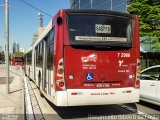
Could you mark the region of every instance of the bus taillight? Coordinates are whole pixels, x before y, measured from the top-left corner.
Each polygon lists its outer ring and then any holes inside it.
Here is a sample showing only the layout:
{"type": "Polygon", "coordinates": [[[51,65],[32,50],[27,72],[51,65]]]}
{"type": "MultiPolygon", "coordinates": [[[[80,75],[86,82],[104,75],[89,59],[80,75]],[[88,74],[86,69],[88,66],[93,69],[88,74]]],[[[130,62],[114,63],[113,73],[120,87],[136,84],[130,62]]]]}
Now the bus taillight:
{"type": "Polygon", "coordinates": [[[63,62],[60,62],[59,65],[62,66],[63,66],[63,62]]]}
{"type": "Polygon", "coordinates": [[[137,59],[137,66],[136,71],[136,75],[135,88],[140,88],[140,61],[141,60],[137,59]]]}
{"type": "Polygon", "coordinates": [[[56,83],[58,87],[62,90],[66,90],[64,78],[64,71],[63,58],[61,58],[58,63],[57,71],[56,76],[56,83]]]}
{"type": "Polygon", "coordinates": [[[63,74],[64,70],[61,68],[59,69],[58,70],[58,74],[63,74]]]}
{"type": "Polygon", "coordinates": [[[140,80],[136,80],[136,85],[140,85],[140,80]]]}
{"type": "Polygon", "coordinates": [[[59,87],[63,87],[64,86],[64,82],[60,81],[62,82],[59,82],[59,87]]]}

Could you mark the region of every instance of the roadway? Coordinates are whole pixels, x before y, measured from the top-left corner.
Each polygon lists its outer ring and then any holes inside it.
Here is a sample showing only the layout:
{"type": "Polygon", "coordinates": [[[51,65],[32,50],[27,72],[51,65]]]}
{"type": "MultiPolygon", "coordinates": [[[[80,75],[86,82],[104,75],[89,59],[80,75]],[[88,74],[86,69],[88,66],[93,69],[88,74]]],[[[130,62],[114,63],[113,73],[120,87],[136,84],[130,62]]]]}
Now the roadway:
{"type": "Polygon", "coordinates": [[[0,69],[1,69],[5,67],[5,64],[0,64],[0,69]]]}

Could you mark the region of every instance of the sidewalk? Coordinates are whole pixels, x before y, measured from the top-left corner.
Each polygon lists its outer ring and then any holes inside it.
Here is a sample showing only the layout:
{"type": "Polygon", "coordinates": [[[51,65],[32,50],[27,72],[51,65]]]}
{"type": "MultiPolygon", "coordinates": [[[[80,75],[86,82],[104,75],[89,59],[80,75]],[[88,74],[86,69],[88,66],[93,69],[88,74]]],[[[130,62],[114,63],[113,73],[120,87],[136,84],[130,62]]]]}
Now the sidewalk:
{"type": "Polygon", "coordinates": [[[18,69],[14,67],[10,67],[11,71],[10,69],[10,85],[9,83],[10,89],[10,94],[7,94],[6,87],[6,72],[5,68],[1,68],[0,71],[0,120],[2,119],[3,120],[3,119],[6,120],[6,118],[4,119],[4,117],[9,117],[8,115],[12,115],[12,117],[13,119],[13,115],[17,115],[15,116],[14,117],[15,117],[21,120],[23,118],[21,117],[20,119],[18,115],[22,115],[24,114],[23,107],[23,92],[22,87],[23,73],[21,69],[18,69]]]}

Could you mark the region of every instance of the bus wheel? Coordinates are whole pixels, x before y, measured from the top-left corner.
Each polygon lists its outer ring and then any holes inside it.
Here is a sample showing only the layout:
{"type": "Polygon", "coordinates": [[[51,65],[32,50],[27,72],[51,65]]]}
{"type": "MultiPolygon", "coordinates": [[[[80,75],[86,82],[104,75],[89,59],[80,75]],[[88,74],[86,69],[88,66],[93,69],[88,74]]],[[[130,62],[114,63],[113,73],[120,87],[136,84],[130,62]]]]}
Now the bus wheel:
{"type": "Polygon", "coordinates": [[[40,91],[39,89],[40,95],[43,99],[44,96],[42,92],[41,93],[41,89],[40,91]]]}
{"type": "Polygon", "coordinates": [[[28,75],[30,78],[30,67],[28,71],[28,75]]]}
{"type": "Polygon", "coordinates": [[[30,68],[29,66],[28,75],[30,81],[31,81],[30,74],[30,68]]]}
{"type": "Polygon", "coordinates": [[[39,72],[38,79],[38,84],[39,92],[41,97],[44,97],[43,93],[42,93],[40,88],[41,82],[42,81],[41,78],[41,72],[39,72]]]}
{"type": "Polygon", "coordinates": [[[128,104],[124,104],[131,108],[137,110],[137,107],[135,103],[126,103],[128,104]]]}
{"type": "Polygon", "coordinates": [[[41,78],[41,73],[39,71],[38,76],[38,89],[40,90],[41,78]]]}

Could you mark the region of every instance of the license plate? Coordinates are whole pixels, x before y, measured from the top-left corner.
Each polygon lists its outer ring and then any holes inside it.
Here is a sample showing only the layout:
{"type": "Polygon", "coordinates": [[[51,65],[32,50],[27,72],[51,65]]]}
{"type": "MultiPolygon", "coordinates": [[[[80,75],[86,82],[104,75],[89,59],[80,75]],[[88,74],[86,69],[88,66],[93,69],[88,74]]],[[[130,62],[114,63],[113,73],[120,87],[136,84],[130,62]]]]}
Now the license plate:
{"type": "Polygon", "coordinates": [[[95,32],[98,33],[106,33],[111,34],[111,25],[107,25],[97,24],[95,26],[95,32]]]}
{"type": "Polygon", "coordinates": [[[110,84],[106,83],[97,83],[96,86],[98,88],[103,88],[101,87],[105,88],[103,87],[107,88],[110,87],[110,84]]]}

